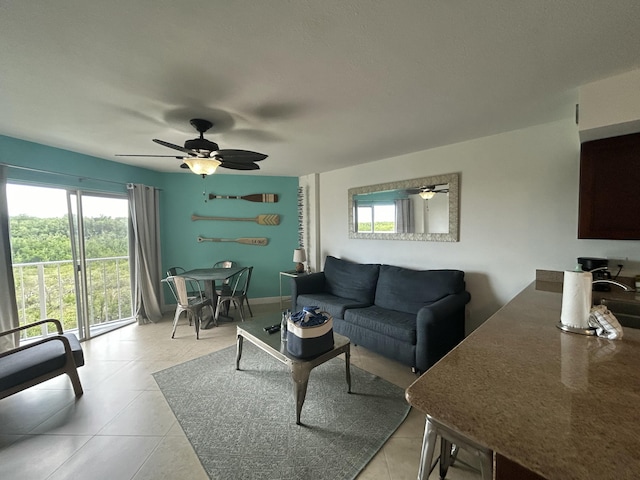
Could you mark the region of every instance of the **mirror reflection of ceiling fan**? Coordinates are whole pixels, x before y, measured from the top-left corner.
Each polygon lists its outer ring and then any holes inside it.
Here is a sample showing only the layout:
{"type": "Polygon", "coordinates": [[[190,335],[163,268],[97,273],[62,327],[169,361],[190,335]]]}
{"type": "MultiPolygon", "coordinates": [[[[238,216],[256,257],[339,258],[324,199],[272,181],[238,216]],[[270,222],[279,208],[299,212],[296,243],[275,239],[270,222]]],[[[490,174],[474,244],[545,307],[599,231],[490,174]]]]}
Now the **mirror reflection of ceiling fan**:
{"type": "Polygon", "coordinates": [[[407,194],[411,195],[416,194],[420,196],[423,200],[428,200],[434,197],[436,193],[449,193],[448,183],[443,185],[428,185],[406,190],[407,194]]]}
{"type": "Polygon", "coordinates": [[[150,155],[128,154],[119,154],[115,156],[142,157],[171,157],[183,160],[180,168],[188,168],[195,173],[204,176],[213,174],[218,167],[236,170],[256,170],[260,168],[256,162],[266,159],[267,155],[253,151],[232,149],[219,149],[218,144],[204,138],[203,134],[213,126],[212,122],[202,119],[191,119],[190,123],[200,134],[199,138],[186,141],[183,147],[158,139],[152,139],[155,143],[184,153],[181,155],[150,155]]]}

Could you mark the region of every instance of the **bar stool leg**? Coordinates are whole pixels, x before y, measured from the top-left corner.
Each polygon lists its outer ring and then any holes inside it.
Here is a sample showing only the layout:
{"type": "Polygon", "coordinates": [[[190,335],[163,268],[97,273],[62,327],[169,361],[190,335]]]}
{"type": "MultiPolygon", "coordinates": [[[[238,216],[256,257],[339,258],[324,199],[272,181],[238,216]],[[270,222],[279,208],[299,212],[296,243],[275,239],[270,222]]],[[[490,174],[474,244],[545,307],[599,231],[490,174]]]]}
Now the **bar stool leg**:
{"type": "Polygon", "coordinates": [[[493,455],[491,455],[487,452],[480,452],[481,468],[481,479],[487,479],[491,480],[493,477],[493,455]]]}
{"type": "Polygon", "coordinates": [[[452,444],[456,444],[456,448],[463,447],[471,452],[480,459],[481,474],[482,480],[492,480],[493,476],[493,452],[489,449],[476,443],[427,415],[424,435],[421,453],[421,458],[418,476],[418,480],[427,480],[431,472],[436,440],[439,436],[441,440],[440,463],[440,467],[439,472],[441,480],[445,479],[449,466],[453,463],[452,448],[452,444]]]}
{"type": "Polygon", "coordinates": [[[427,480],[431,470],[431,465],[433,457],[437,435],[436,429],[428,417],[427,416],[426,421],[422,447],[420,465],[418,475],[418,480],[427,480]]]}
{"type": "Polygon", "coordinates": [[[441,445],[439,473],[441,480],[445,479],[449,467],[452,463],[451,461],[452,455],[451,456],[452,447],[452,443],[448,440],[443,437],[441,439],[441,445]]]}

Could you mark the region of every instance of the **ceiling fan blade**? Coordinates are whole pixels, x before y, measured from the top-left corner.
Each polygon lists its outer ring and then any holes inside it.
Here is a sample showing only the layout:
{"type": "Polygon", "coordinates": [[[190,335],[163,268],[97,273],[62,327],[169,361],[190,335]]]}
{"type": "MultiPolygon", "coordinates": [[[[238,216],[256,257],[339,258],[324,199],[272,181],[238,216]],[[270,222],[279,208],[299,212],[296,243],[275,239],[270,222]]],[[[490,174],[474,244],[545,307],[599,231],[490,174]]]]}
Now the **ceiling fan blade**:
{"type": "Polygon", "coordinates": [[[185,148],[174,144],[157,139],[153,139],[153,142],[172,149],[184,152],[190,155],[191,156],[197,156],[197,154],[191,150],[185,148]]]}
{"type": "Polygon", "coordinates": [[[184,159],[185,157],[186,156],[165,155],[152,155],[132,154],[115,154],[115,156],[138,157],[160,157],[164,158],[165,157],[169,158],[184,159]]]}
{"type": "MultiPolygon", "coordinates": [[[[219,165],[219,168],[225,168],[237,170],[257,170],[261,168],[255,163],[240,163],[228,162],[224,162],[219,165]]],[[[186,163],[182,163],[179,167],[183,169],[190,169],[186,163]]]]}
{"type": "Polygon", "coordinates": [[[223,161],[219,167],[224,168],[236,170],[257,170],[261,168],[256,163],[248,162],[236,163],[236,162],[223,161]]]}
{"type": "Polygon", "coordinates": [[[230,149],[223,149],[217,151],[214,155],[226,160],[237,162],[253,162],[260,161],[266,159],[268,155],[256,152],[244,150],[230,149]]]}

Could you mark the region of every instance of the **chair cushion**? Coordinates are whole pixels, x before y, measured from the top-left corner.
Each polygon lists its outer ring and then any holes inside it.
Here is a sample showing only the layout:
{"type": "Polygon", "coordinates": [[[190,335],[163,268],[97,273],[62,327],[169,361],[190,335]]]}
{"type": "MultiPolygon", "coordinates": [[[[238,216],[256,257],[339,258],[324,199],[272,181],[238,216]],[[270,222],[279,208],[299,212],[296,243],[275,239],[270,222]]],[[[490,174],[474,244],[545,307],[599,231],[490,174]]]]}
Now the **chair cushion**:
{"type": "MultiPolygon", "coordinates": [[[[64,346],[61,341],[49,341],[11,354],[0,358],[0,391],[6,390],[63,367],[66,361],[64,346]]],[[[77,338],[73,333],[63,334],[69,341],[77,367],[84,365],[83,351],[77,338]]]]}
{"type": "Polygon", "coordinates": [[[412,345],[416,344],[416,315],[407,313],[389,310],[374,305],[369,307],[350,309],[345,311],[344,321],[365,329],[376,332],[412,345]]]}
{"type": "Polygon", "coordinates": [[[465,286],[464,279],[464,272],[457,270],[427,270],[421,271],[387,265],[381,265],[375,297],[375,305],[392,310],[408,313],[416,314],[421,308],[449,295],[464,291],[465,286]]]}
{"type": "Polygon", "coordinates": [[[336,258],[331,256],[327,256],[324,267],[325,283],[325,291],[338,297],[356,300],[358,302],[366,304],[373,304],[376,290],[380,265],[376,264],[359,264],[336,258]]]}

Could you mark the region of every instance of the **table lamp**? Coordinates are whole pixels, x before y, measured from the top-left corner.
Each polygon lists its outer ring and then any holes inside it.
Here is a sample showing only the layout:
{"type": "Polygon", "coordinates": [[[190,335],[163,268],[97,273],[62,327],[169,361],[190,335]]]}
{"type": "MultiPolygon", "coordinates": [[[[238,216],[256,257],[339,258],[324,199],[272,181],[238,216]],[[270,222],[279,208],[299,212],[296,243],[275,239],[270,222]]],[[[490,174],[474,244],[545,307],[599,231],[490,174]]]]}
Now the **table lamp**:
{"type": "Polygon", "coordinates": [[[305,268],[303,263],[301,263],[306,261],[306,256],[304,248],[296,248],[294,251],[293,258],[293,262],[297,262],[295,270],[298,273],[303,273],[305,268]]]}

